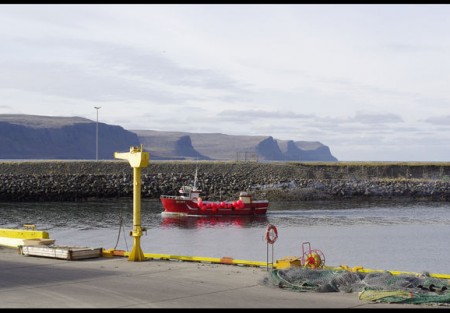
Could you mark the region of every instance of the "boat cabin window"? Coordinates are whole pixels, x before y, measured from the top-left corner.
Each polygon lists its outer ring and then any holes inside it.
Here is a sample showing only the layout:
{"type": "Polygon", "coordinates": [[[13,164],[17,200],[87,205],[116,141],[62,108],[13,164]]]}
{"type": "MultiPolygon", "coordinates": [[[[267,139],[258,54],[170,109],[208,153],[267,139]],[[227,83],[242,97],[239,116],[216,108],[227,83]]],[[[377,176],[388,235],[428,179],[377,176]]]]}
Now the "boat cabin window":
{"type": "Polygon", "coordinates": [[[187,197],[189,196],[191,191],[192,191],[192,188],[189,186],[184,186],[180,188],[179,193],[183,196],[187,197]]]}

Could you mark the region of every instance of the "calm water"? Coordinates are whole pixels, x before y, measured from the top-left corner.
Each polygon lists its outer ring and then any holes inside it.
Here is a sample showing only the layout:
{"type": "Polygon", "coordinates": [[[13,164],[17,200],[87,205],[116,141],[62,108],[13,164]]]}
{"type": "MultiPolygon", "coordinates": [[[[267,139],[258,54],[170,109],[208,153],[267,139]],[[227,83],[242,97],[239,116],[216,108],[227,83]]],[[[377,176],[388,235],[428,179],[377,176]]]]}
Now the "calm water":
{"type": "MultiPolygon", "coordinates": [[[[302,243],[309,242],[312,249],[319,249],[325,256],[326,265],[334,266],[345,265],[377,269],[450,274],[450,203],[355,203],[342,201],[338,202],[272,202],[266,217],[175,217],[163,216],[160,201],[143,200],[141,207],[141,225],[147,228],[147,234],[140,239],[144,253],[161,253],[179,255],[214,257],[230,256],[236,259],[267,261],[267,244],[264,238],[267,223],[277,226],[279,237],[273,246],[274,260],[287,256],[302,256],[302,243]]],[[[132,229],[133,210],[132,199],[128,200],[75,203],[0,203],[0,228],[21,228],[24,223],[34,223],[39,230],[48,231],[52,239],[56,239],[56,245],[98,247],[131,250],[133,242],[129,234],[132,229]]],[[[269,246],[269,259],[273,253],[269,246]]]]}

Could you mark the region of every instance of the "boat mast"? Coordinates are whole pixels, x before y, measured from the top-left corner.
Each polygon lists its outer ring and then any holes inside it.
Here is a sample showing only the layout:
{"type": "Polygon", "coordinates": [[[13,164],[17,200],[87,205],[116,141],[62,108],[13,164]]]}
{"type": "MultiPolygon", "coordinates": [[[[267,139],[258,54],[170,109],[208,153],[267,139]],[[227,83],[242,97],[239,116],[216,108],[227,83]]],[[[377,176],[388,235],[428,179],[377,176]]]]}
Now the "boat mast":
{"type": "Polygon", "coordinates": [[[197,190],[196,183],[197,185],[197,173],[198,171],[197,166],[195,172],[194,181],[193,190],[197,190]]]}

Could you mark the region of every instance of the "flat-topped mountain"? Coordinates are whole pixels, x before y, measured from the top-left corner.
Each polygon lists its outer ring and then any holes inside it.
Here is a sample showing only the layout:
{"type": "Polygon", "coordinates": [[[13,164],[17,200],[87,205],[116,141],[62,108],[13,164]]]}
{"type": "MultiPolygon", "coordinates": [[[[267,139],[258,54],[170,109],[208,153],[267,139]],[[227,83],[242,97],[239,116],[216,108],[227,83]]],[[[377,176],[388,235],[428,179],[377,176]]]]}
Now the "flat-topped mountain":
{"type": "MultiPolygon", "coordinates": [[[[144,150],[150,152],[150,158],[156,160],[183,160],[188,159],[211,160],[249,160],[272,161],[337,161],[328,147],[318,142],[283,140],[279,140],[269,136],[247,136],[229,135],[218,133],[200,133],[172,132],[149,130],[126,130],[120,126],[98,123],[98,159],[114,159],[114,152],[129,150],[130,146],[138,146],[143,143],[144,150]]],[[[85,118],[12,114],[0,114],[0,159],[95,159],[97,142],[96,132],[97,122],[85,118]]]]}
{"type": "Polygon", "coordinates": [[[245,160],[278,161],[338,161],[331,153],[328,147],[318,142],[282,140],[277,140],[270,136],[249,136],[229,135],[218,133],[198,133],[176,132],[165,132],[150,130],[131,130],[137,134],[140,142],[144,144],[144,147],[157,156],[174,155],[174,151],[177,151],[178,155],[188,159],[191,158],[221,160],[245,160]],[[188,137],[190,142],[195,151],[188,148],[188,137]],[[186,143],[185,150],[181,149],[183,141],[186,143]]]}
{"type": "MultiPolygon", "coordinates": [[[[34,115],[4,115],[0,116],[0,159],[96,159],[96,122],[91,120],[79,117],[40,116],[34,115]]],[[[98,159],[113,159],[115,151],[129,151],[130,146],[139,145],[139,140],[136,134],[126,130],[119,126],[98,123],[98,159]]]]}

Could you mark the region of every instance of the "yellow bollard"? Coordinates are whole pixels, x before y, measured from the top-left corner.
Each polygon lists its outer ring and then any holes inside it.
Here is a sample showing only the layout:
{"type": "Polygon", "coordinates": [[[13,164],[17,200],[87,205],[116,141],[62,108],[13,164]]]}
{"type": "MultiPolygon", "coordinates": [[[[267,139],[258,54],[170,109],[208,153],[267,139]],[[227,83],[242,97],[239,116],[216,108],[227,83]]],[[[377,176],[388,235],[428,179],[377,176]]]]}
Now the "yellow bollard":
{"type": "Polygon", "coordinates": [[[133,170],[133,229],[130,233],[134,241],[132,249],[128,259],[130,261],[143,261],[145,258],[142,250],[140,246],[140,238],[142,235],[144,230],[141,226],[140,209],[141,211],[141,168],[147,167],[149,162],[149,152],[143,152],[143,145],[140,147],[130,147],[130,152],[126,153],[121,153],[115,152],[114,155],[115,158],[128,160],[133,170]]]}

